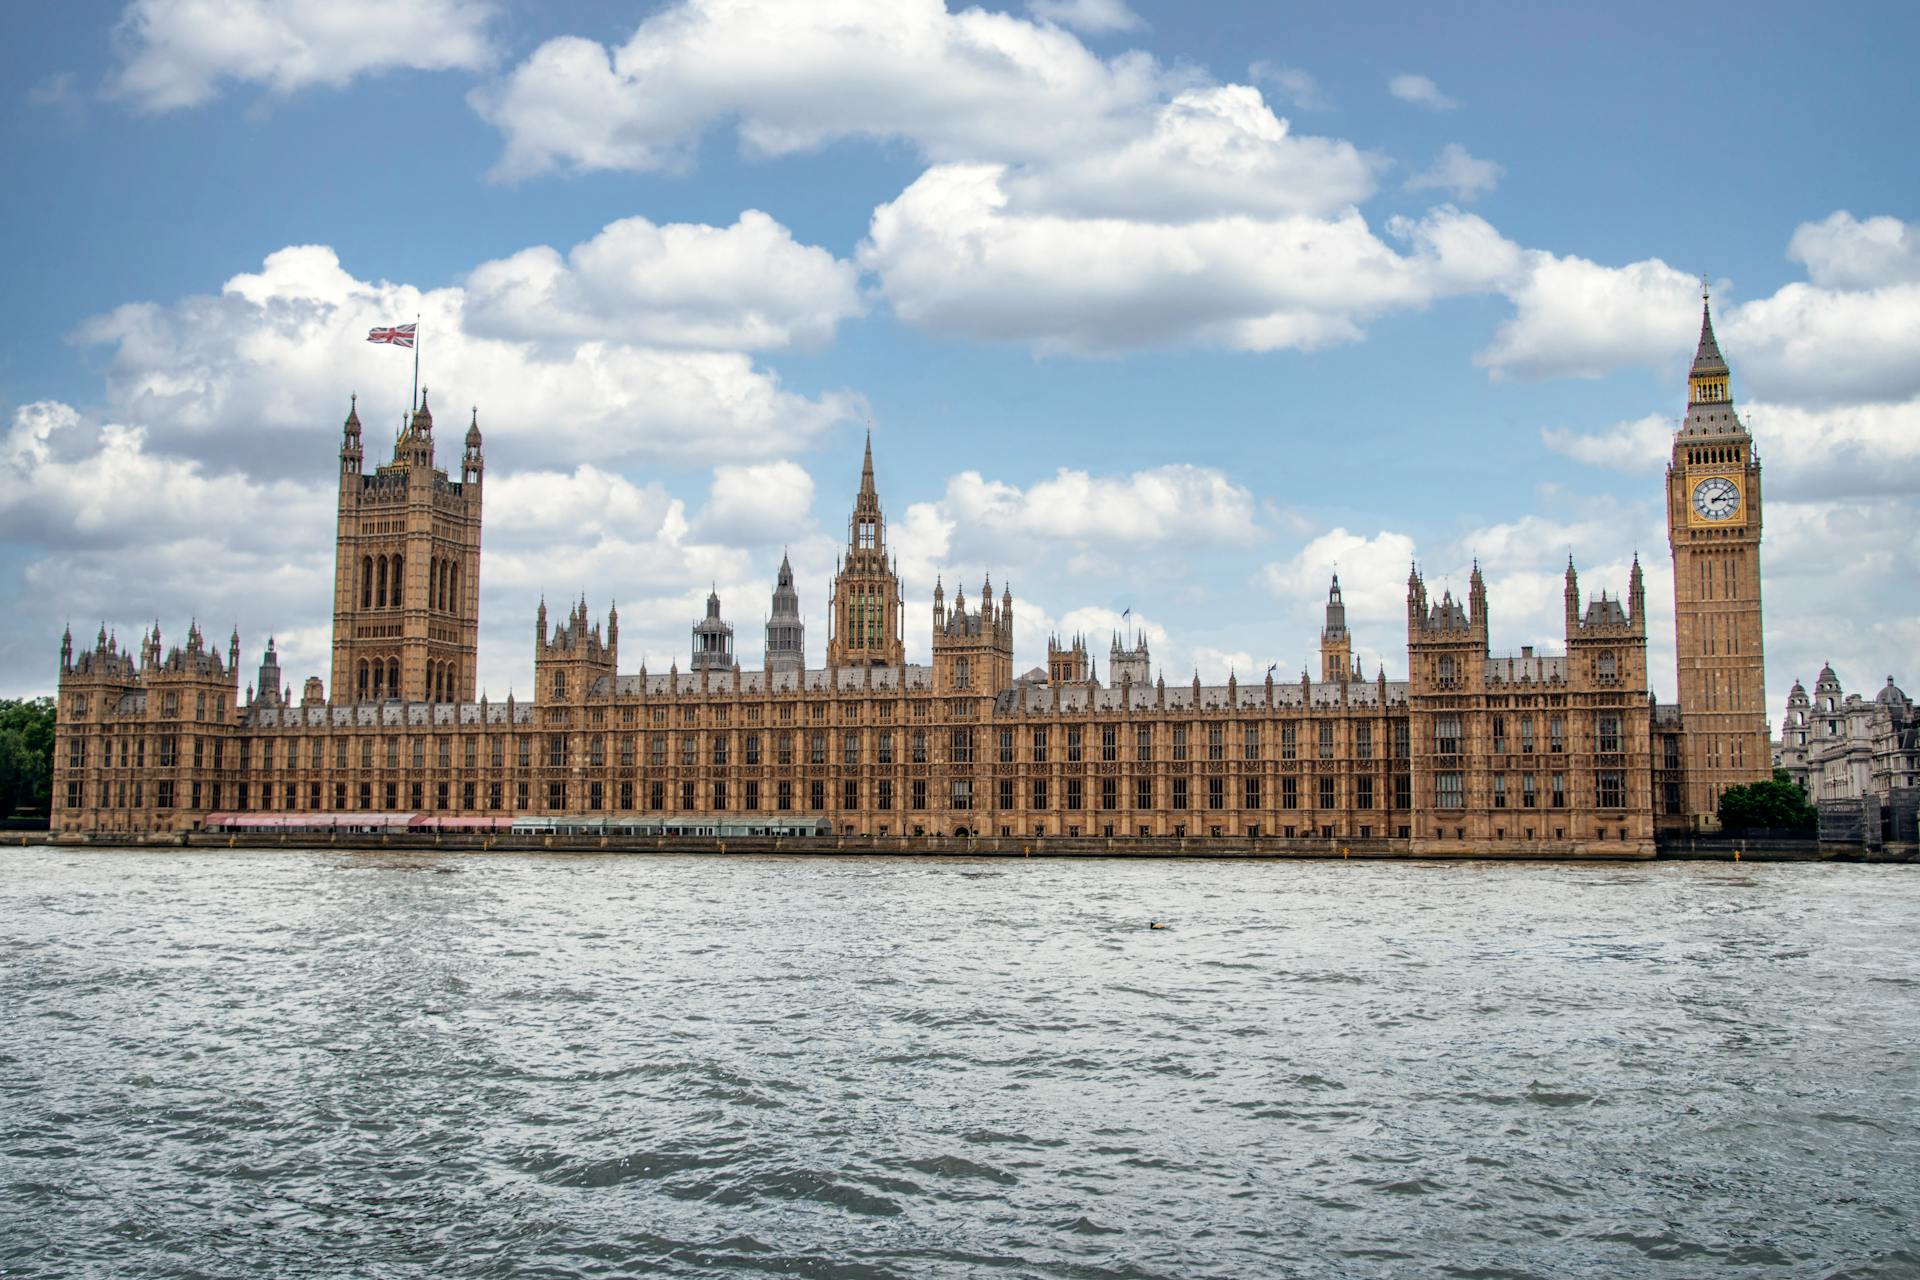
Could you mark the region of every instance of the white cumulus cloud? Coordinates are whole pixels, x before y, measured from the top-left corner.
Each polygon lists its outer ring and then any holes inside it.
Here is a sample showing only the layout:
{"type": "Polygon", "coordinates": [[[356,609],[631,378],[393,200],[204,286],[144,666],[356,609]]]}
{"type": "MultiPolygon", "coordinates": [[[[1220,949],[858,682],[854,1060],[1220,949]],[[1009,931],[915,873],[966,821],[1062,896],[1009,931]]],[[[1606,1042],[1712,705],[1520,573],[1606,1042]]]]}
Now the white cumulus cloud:
{"type": "Polygon", "coordinates": [[[950,476],[939,499],[913,503],[888,526],[888,543],[900,560],[902,577],[910,592],[929,593],[937,574],[972,587],[988,574],[1004,586],[1066,577],[1082,581],[1185,582],[1188,558],[1198,547],[1250,547],[1259,536],[1254,495],[1216,469],[1177,464],[1118,474],[1099,474],[1067,467],[1024,487],[967,470],[950,476]]]}
{"type": "Polygon", "coordinates": [[[1666,369],[1691,356],[1699,322],[1699,281],[1655,259],[1615,268],[1576,257],[1530,251],[1525,269],[1507,290],[1516,314],[1501,325],[1490,345],[1475,357],[1496,378],[1523,380],[1565,377],[1597,377],[1623,365],[1638,365],[1666,369]]]}
{"type": "Polygon", "coordinates": [[[212,99],[228,83],[255,84],[281,96],[316,85],[338,89],[360,76],[404,68],[422,70],[478,70],[492,63],[495,54],[489,31],[496,6],[479,0],[246,0],[133,0],[123,12],[113,36],[121,62],[107,89],[145,111],[160,112],[195,106],[212,99]]]}
{"type": "Polygon", "coordinates": [[[786,228],[761,211],[747,210],[731,227],[679,224],[660,226],[638,216],[616,221],[563,256],[550,246],[537,246],[475,268],[466,281],[468,327],[476,335],[534,341],[544,345],[591,340],[668,347],[741,350],[821,347],[832,340],[839,322],[863,311],[854,267],[825,250],[796,243],[786,228]]]}
{"type": "Polygon", "coordinates": [[[1900,402],[1920,392],[1920,280],[1857,290],[1836,289],[1796,282],[1730,311],[1715,327],[1737,378],[1760,396],[1808,406],[1831,406],[1866,400],[1900,402]]]}
{"type": "Polygon", "coordinates": [[[1122,144],[1014,171],[1006,184],[1013,205],[1017,210],[1174,222],[1232,215],[1332,214],[1370,197],[1382,159],[1363,153],[1347,142],[1292,134],[1288,122],[1275,115],[1257,90],[1246,86],[1217,86],[1180,93],[1156,112],[1149,128],[1122,144]]]}
{"type": "Polygon", "coordinates": [[[901,138],[936,160],[1059,155],[1118,135],[1128,118],[1151,107],[1169,84],[1192,77],[1168,74],[1144,54],[1098,58],[1064,27],[974,8],[952,14],[940,0],[831,0],[768,6],[725,0],[681,0],[644,20],[629,40],[615,48],[573,35],[546,41],[501,81],[473,93],[472,104],[506,139],[496,176],[519,180],[554,168],[668,170],[686,165],[705,131],[720,121],[733,124],[745,149],[768,156],[807,150],[840,137],[901,138]]]}
{"type": "Polygon", "coordinates": [[[928,170],[898,198],[878,209],[859,258],[902,320],[938,332],[986,340],[1029,342],[1048,351],[1104,351],[1193,342],[1248,350],[1311,349],[1358,338],[1360,320],[1389,310],[1420,307],[1445,294],[1481,290],[1505,278],[1519,263],[1519,251],[1479,219],[1445,207],[1418,221],[1397,221],[1389,227],[1413,249],[1400,254],[1374,234],[1357,210],[1329,216],[1232,216],[1180,223],[1020,212],[1009,198],[1004,167],[947,165],[928,170]]]}
{"type": "Polygon", "coordinates": [[[266,481],[151,452],[141,427],[93,420],[63,402],[40,401],[17,408],[0,445],[0,535],[17,588],[37,604],[0,631],[0,686],[15,692],[44,692],[55,671],[57,633],[50,629],[63,617],[74,623],[77,644],[89,645],[99,621],[116,630],[123,649],[137,645],[137,630],[163,616],[176,642],[189,619],[178,612],[189,607],[224,653],[229,628],[238,626],[253,662],[271,630],[289,636],[292,650],[307,665],[324,661],[325,633],[313,644],[290,637],[325,616],[330,597],[332,500],[325,488],[298,481],[266,481]]]}
{"type": "MultiPolygon", "coordinates": [[[[409,352],[364,341],[369,328],[421,315],[423,382],[438,392],[433,401],[444,434],[457,441],[470,405],[479,405],[490,457],[511,462],[615,461],[644,457],[699,461],[784,455],[816,443],[831,426],[859,411],[858,399],[839,392],[813,399],[791,392],[741,350],[673,350],[600,338],[560,345],[490,336],[484,331],[515,328],[497,293],[481,333],[468,324],[469,292],[459,285],[435,289],[354,278],[327,246],[294,246],[269,255],[260,271],[235,276],[215,295],[192,296],[172,304],[130,303],[83,326],[83,339],[112,346],[106,396],[113,416],[148,428],[152,448],[191,456],[244,460],[252,470],[310,472],[321,440],[335,440],[348,391],[359,390],[370,455],[376,456],[405,408],[411,369],[409,352]]],[[[738,332],[749,324],[714,322],[738,332]]]]}
{"type": "Polygon", "coordinates": [[[790,459],[747,465],[723,465],[715,468],[708,499],[694,522],[701,535],[737,543],[779,543],[793,538],[807,529],[816,489],[809,473],[790,459]]]}
{"type": "MultiPolygon", "coordinates": [[[[1905,402],[1920,391],[1920,280],[1883,279],[1878,273],[1858,274],[1841,243],[1853,244],[1847,225],[1830,220],[1802,226],[1795,236],[1796,251],[1826,280],[1862,279],[1866,287],[1852,288],[1795,281],[1750,302],[1730,302],[1724,285],[1716,293],[1714,317],[1716,336],[1735,373],[1735,396],[1817,408],[1861,402],[1905,402]]],[[[1497,379],[1595,377],[1632,365],[1680,375],[1691,356],[1700,320],[1699,280],[1655,258],[1614,267],[1577,257],[1528,250],[1522,267],[1501,286],[1516,309],[1475,359],[1497,379]]],[[[1898,238],[1886,231],[1875,243],[1892,243],[1898,238]]]]}
{"type": "Polygon", "coordinates": [[[1810,281],[1819,286],[1841,289],[1871,289],[1889,284],[1920,281],[1920,225],[1885,215],[1859,220],[1847,211],[1836,211],[1820,222],[1800,224],[1789,243],[1788,258],[1805,263],[1810,281]]]}

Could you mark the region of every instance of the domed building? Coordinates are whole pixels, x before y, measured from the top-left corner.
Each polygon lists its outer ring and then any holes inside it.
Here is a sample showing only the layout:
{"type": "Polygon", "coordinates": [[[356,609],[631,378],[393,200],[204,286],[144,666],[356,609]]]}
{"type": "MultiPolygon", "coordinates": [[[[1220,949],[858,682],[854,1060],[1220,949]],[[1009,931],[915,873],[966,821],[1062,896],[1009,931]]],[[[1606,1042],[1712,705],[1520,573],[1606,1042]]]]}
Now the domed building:
{"type": "Polygon", "coordinates": [[[1920,716],[1911,700],[1889,675],[1884,686],[1870,698],[1846,693],[1830,663],[1819,671],[1811,698],[1797,680],[1787,702],[1781,737],[1774,748],[1774,760],[1815,802],[1853,800],[1875,795],[1885,801],[1896,791],[1920,788],[1920,716]]]}

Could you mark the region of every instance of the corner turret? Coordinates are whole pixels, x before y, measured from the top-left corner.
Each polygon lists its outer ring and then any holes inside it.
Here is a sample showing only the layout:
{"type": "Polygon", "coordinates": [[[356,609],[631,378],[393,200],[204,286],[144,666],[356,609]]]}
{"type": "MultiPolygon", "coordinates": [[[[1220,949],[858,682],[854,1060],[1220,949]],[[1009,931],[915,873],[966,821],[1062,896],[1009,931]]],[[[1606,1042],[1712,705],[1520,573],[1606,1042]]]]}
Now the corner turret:
{"type": "Polygon", "coordinates": [[[343,437],[340,455],[342,479],[343,485],[348,477],[359,478],[363,471],[363,455],[361,422],[357,414],[357,394],[350,397],[350,409],[343,425],[343,437]]]}

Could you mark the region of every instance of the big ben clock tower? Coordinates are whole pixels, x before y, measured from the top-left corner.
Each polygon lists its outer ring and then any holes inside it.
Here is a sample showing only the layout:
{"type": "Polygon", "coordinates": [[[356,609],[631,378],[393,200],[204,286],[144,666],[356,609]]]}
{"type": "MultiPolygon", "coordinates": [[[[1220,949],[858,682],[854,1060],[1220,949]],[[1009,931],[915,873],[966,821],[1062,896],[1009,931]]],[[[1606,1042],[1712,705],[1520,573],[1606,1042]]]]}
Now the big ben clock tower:
{"type": "Polygon", "coordinates": [[[1689,373],[1689,410],[1675,438],[1667,479],[1667,505],[1674,580],[1678,694],[1684,729],[1687,813],[1696,823],[1717,811],[1719,797],[1728,787],[1769,778],[1771,761],[1765,707],[1760,558],[1762,523],[1760,468],[1751,437],[1737,417],[1730,392],[1730,370],[1719,351],[1705,294],[1699,345],[1689,373]]]}

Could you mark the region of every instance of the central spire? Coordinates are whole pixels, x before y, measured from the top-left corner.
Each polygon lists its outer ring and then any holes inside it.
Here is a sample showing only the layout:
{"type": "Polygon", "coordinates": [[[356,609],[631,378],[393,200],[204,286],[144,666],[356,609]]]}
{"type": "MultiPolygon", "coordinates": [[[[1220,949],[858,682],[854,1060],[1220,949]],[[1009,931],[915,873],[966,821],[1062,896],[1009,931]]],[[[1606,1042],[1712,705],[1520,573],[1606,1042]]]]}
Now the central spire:
{"type": "Polygon", "coordinates": [[[1703,305],[1701,327],[1696,353],[1691,369],[1691,376],[1697,378],[1703,375],[1718,375],[1724,378],[1730,371],[1718,347],[1712,324],[1709,292],[1703,283],[1702,294],[1703,305]]]}
{"type": "Polygon", "coordinates": [[[897,577],[886,555],[883,515],[875,484],[870,429],[865,440],[860,486],[849,522],[847,550],[833,584],[829,623],[828,665],[898,666],[905,662],[900,627],[903,606],[897,577]]]}
{"type": "Polygon", "coordinates": [[[870,430],[866,438],[860,483],[849,528],[849,561],[864,554],[884,559],[884,520],[878,498],[874,475],[870,430]]]}

